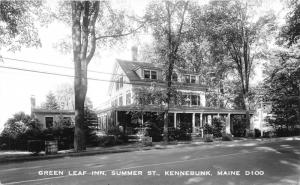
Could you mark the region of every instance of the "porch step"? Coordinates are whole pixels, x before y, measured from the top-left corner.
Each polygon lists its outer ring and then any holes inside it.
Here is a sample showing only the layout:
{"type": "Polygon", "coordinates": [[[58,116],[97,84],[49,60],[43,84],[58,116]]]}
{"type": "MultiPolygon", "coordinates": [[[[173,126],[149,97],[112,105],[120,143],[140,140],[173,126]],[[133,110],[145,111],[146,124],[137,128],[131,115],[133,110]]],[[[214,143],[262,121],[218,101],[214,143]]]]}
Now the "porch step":
{"type": "Polygon", "coordinates": [[[203,139],[201,135],[197,134],[192,134],[191,136],[191,140],[194,141],[203,141],[203,139]]]}

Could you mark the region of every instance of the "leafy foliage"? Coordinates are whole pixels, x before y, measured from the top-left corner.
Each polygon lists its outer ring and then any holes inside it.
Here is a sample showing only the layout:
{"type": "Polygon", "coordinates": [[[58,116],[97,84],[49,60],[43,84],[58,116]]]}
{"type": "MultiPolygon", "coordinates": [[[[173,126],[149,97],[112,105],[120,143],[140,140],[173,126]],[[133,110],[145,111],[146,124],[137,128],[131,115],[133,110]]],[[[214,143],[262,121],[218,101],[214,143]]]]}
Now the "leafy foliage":
{"type": "Polygon", "coordinates": [[[212,121],[213,133],[214,137],[221,137],[222,135],[222,134],[224,127],[225,124],[224,121],[219,118],[214,118],[212,121]]]}
{"type": "Polygon", "coordinates": [[[50,91],[47,95],[46,97],[46,101],[43,105],[43,108],[50,110],[59,110],[60,108],[59,104],[58,103],[55,95],[50,91]]]}
{"type": "Polygon", "coordinates": [[[33,15],[40,15],[42,11],[42,5],[43,5],[42,1],[0,1],[0,17],[1,21],[0,30],[0,46],[12,51],[19,50],[23,46],[29,47],[30,46],[41,46],[40,40],[38,37],[38,32],[36,28],[35,21],[39,18],[33,15]]]}
{"type": "Polygon", "coordinates": [[[290,11],[287,15],[287,24],[282,28],[281,37],[281,38],[288,41],[288,45],[290,46],[294,44],[299,40],[300,32],[300,4],[299,0],[291,0],[290,3],[291,10],[290,11]]]}

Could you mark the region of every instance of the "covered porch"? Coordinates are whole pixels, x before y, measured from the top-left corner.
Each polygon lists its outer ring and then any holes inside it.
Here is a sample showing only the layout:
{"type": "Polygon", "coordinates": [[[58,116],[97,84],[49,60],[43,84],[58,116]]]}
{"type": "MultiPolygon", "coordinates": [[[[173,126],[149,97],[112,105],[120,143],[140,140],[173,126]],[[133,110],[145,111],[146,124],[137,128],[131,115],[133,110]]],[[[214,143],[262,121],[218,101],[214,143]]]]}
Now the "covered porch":
{"type": "MultiPolygon", "coordinates": [[[[237,124],[236,117],[240,117],[239,119],[241,120],[245,118],[246,112],[245,110],[227,109],[214,109],[210,108],[188,107],[179,107],[175,108],[169,108],[169,122],[168,126],[170,132],[174,131],[176,128],[180,128],[185,127],[187,132],[193,135],[197,135],[203,137],[203,127],[205,124],[212,125],[214,118],[219,118],[223,120],[224,124],[224,130],[226,134],[234,134],[234,125],[237,124]]],[[[142,129],[143,125],[148,122],[155,123],[155,126],[159,128],[163,128],[163,122],[162,120],[164,112],[160,107],[155,106],[151,106],[143,107],[142,113],[138,116],[133,116],[132,112],[141,112],[141,109],[139,107],[127,106],[116,108],[110,111],[110,118],[105,119],[107,125],[108,119],[110,123],[109,125],[122,126],[122,128],[126,134],[131,134],[135,131],[132,129],[142,129]]],[[[253,118],[254,110],[250,110],[250,127],[249,125],[250,130],[253,130],[253,118]]]]}

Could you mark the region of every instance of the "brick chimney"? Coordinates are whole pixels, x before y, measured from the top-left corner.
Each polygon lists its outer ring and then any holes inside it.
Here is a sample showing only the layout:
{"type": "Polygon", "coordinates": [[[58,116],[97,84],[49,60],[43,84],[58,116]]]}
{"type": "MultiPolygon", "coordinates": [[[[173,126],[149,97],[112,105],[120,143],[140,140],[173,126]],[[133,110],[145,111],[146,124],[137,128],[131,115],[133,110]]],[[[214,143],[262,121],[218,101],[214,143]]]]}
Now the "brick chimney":
{"type": "Polygon", "coordinates": [[[132,46],[131,49],[132,57],[132,61],[137,61],[138,53],[138,47],[136,46],[132,46]]]}

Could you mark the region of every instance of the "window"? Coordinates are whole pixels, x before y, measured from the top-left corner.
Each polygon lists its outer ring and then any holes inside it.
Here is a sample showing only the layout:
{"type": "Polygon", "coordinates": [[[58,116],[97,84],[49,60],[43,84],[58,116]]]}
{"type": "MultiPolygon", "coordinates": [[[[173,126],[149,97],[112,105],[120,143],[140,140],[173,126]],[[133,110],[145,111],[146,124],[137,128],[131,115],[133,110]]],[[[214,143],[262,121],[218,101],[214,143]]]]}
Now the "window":
{"type": "Polygon", "coordinates": [[[197,105],[197,97],[198,99],[197,95],[191,95],[191,105],[197,105]]]}
{"type": "Polygon", "coordinates": [[[121,89],[123,86],[123,77],[120,77],[119,82],[119,88],[121,89]]]}
{"type": "Polygon", "coordinates": [[[130,105],[131,103],[131,93],[129,90],[126,94],[126,105],[130,105]]]}
{"type": "Polygon", "coordinates": [[[151,79],[157,79],[157,72],[155,71],[151,71],[151,79]]]}
{"type": "Polygon", "coordinates": [[[53,117],[45,117],[46,128],[50,128],[53,127],[53,117]]]}
{"type": "Polygon", "coordinates": [[[191,95],[191,105],[201,106],[200,105],[200,96],[198,95],[191,95]]]}
{"type": "Polygon", "coordinates": [[[189,95],[185,95],[181,96],[183,97],[183,105],[190,105],[190,99],[189,95]]]}
{"type": "Polygon", "coordinates": [[[119,98],[119,106],[122,106],[123,104],[123,97],[121,95],[119,98]]]}
{"type": "Polygon", "coordinates": [[[150,79],[150,71],[148,70],[144,70],[144,78],[146,79],[150,79]]]}
{"type": "Polygon", "coordinates": [[[115,83],[116,88],[116,92],[117,91],[123,87],[123,77],[121,77],[117,79],[115,83]]]}
{"type": "Polygon", "coordinates": [[[196,76],[191,76],[191,83],[195,84],[196,82],[196,76]]]}
{"type": "Polygon", "coordinates": [[[186,83],[190,83],[190,75],[184,75],[185,81],[186,83]]]}
{"type": "Polygon", "coordinates": [[[155,71],[148,70],[144,70],[144,77],[145,79],[149,79],[156,80],[157,78],[157,72],[155,71]]]}
{"type": "Polygon", "coordinates": [[[64,125],[66,126],[70,126],[72,124],[72,120],[71,117],[63,117],[64,125]]]}
{"type": "Polygon", "coordinates": [[[115,83],[116,89],[117,92],[119,89],[119,79],[117,79],[115,83]]]}
{"type": "Polygon", "coordinates": [[[178,81],[178,75],[175,73],[173,73],[172,76],[172,80],[174,81],[178,81]]]}

